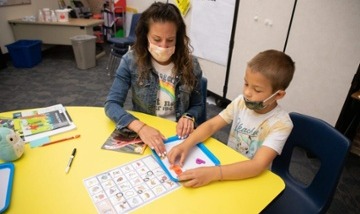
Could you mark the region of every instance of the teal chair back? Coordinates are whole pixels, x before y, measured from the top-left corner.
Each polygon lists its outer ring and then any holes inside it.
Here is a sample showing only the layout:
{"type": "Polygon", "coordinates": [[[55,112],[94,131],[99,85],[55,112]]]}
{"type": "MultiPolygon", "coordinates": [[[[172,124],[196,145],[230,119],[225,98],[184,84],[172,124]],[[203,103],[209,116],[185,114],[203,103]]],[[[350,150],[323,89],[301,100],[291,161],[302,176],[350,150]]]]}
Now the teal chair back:
{"type": "Polygon", "coordinates": [[[343,169],[350,145],[350,141],[334,128],[324,121],[313,117],[297,113],[290,113],[291,120],[293,121],[294,127],[283,149],[282,154],[275,158],[272,165],[272,171],[283,179],[286,185],[285,189],[268,207],[264,209],[263,213],[272,213],[276,214],[287,213],[325,213],[328,209],[330,205],[343,169]],[[317,158],[320,163],[318,170],[309,184],[305,184],[294,178],[289,170],[293,152],[295,148],[300,148],[307,152],[313,158],[317,158]]]}
{"type": "Polygon", "coordinates": [[[108,63],[106,68],[108,71],[108,75],[112,77],[113,77],[114,74],[119,65],[120,61],[120,60],[124,54],[128,51],[130,46],[131,46],[135,43],[136,37],[135,32],[136,26],[141,16],[141,13],[136,13],[132,15],[130,30],[128,37],[118,38],[116,37],[112,37],[108,39],[108,43],[112,43],[111,46],[109,58],[108,63]]]}
{"type": "Polygon", "coordinates": [[[135,31],[136,27],[137,24],[141,16],[141,13],[136,13],[132,15],[132,16],[130,28],[129,35],[126,37],[119,38],[117,37],[112,37],[108,39],[108,42],[113,44],[116,48],[125,48],[126,52],[128,47],[129,46],[133,45],[136,39],[135,31]]]}

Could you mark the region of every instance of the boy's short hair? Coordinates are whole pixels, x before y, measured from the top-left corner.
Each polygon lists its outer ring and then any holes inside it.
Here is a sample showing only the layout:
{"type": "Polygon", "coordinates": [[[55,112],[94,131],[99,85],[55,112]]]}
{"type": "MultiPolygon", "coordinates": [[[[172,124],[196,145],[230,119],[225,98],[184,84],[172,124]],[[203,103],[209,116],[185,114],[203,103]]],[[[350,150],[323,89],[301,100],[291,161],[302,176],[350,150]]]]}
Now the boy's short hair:
{"type": "Polygon", "coordinates": [[[285,90],[289,85],[293,77],[295,69],[295,64],[291,58],[291,57],[280,51],[274,50],[267,50],[257,54],[257,55],[248,62],[248,68],[254,72],[258,72],[262,73],[265,77],[269,79],[272,85],[273,91],[281,90],[285,90]]]}

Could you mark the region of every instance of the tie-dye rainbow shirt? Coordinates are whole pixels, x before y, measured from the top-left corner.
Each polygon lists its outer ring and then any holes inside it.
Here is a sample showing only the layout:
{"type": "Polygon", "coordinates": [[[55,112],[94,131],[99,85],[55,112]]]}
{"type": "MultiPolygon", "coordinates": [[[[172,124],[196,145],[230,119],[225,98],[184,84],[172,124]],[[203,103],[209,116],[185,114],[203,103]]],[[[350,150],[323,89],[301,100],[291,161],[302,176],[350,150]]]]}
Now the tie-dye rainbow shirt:
{"type": "Polygon", "coordinates": [[[159,78],[159,81],[160,89],[158,92],[156,104],[156,115],[161,117],[175,121],[176,120],[175,113],[175,88],[174,81],[175,83],[175,78],[172,72],[174,66],[173,62],[168,65],[161,65],[153,61],[153,65],[158,74],[159,78]]]}

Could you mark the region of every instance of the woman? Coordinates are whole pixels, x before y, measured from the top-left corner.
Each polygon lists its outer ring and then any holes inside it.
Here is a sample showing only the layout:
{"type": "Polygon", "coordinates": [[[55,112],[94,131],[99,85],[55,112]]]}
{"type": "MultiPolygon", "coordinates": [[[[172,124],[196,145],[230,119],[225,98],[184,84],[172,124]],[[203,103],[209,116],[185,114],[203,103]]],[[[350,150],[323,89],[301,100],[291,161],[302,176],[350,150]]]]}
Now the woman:
{"type": "Polygon", "coordinates": [[[165,156],[166,152],[163,142],[165,138],[160,131],[141,121],[124,110],[123,106],[130,87],[132,94],[132,98],[133,110],[177,121],[176,132],[181,139],[187,137],[194,129],[196,122],[202,113],[202,98],[200,81],[202,77],[202,72],[198,61],[190,53],[190,41],[186,33],[186,27],[181,15],[176,6],[167,3],[155,2],[146,10],[142,14],[138,22],[136,29],[136,40],[134,45],[130,51],[122,57],[119,67],[116,72],[115,79],[105,103],[105,109],[107,116],[116,123],[116,128],[120,130],[127,128],[137,133],[144,142],[161,156],[165,156]]]}

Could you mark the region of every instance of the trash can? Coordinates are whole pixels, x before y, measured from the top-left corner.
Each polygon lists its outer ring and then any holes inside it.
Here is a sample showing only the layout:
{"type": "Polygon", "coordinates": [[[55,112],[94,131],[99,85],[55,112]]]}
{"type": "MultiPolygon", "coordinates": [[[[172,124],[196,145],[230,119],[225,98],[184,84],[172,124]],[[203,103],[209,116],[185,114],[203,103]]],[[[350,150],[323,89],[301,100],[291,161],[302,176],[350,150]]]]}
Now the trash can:
{"type": "Polygon", "coordinates": [[[91,68],[96,66],[96,36],[88,35],[76,35],[78,36],[70,37],[75,57],[76,62],[79,69],[86,69],[91,68]]]}

